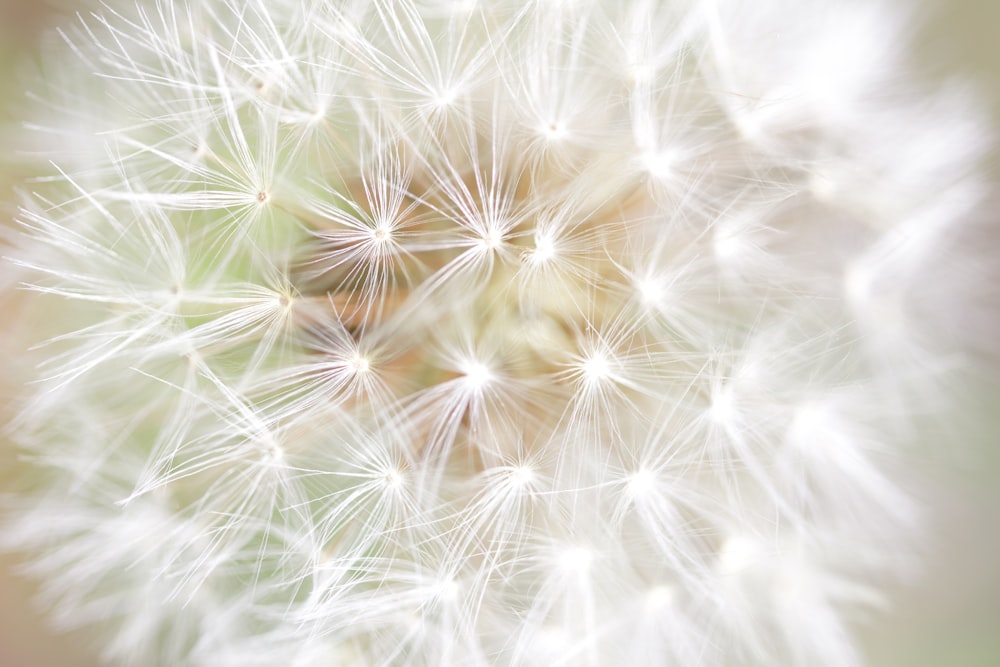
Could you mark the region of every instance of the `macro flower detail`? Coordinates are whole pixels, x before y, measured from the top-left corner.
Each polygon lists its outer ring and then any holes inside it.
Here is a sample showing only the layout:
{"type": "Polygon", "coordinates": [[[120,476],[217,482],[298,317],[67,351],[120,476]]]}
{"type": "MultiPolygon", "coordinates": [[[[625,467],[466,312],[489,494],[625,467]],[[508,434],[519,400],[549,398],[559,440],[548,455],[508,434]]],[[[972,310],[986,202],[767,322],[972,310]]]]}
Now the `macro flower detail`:
{"type": "Polygon", "coordinates": [[[9,431],[31,463],[32,481],[7,504],[6,544],[40,555],[32,562],[57,625],[103,627],[103,658],[123,665],[860,665],[852,628],[882,606],[879,583],[909,571],[918,507],[896,479],[916,422],[951,363],[913,305],[936,253],[983,194],[967,171],[981,150],[980,129],[959,97],[916,95],[901,82],[899,17],[882,3],[766,0],[450,2],[443,0],[205,0],[106,9],[80,22],[45,94],[34,149],[46,174],[30,186],[13,266],[35,303],[41,365],[9,431]]]}

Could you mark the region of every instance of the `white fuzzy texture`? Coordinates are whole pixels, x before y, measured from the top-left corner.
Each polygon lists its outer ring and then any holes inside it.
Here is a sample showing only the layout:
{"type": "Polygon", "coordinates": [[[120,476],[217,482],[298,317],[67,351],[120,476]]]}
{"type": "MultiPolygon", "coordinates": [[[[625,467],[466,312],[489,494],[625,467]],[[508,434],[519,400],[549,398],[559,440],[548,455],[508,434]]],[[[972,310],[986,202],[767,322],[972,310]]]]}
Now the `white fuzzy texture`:
{"type": "Polygon", "coordinates": [[[105,658],[124,665],[539,665],[769,665],[849,667],[860,664],[850,625],[880,602],[874,583],[907,568],[916,509],[892,478],[913,434],[911,420],[953,361],[935,352],[911,308],[926,268],[981,193],[962,173],[978,153],[978,129],[946,100],[907,95],[897,81],[899,17],[879,3],[853,0],[535,0],[319,0],[163,2],[83,20],[52,96],[53,118],[36,123],[51,140],[52,168],[25,209],[17,262],[44,304],[37,312],[67,332],[46,346],[37,386],[12,427],[42,481],[13,501],[7,542],[42,553],[33,563],[60,625],[103,625],[105,658]]]}

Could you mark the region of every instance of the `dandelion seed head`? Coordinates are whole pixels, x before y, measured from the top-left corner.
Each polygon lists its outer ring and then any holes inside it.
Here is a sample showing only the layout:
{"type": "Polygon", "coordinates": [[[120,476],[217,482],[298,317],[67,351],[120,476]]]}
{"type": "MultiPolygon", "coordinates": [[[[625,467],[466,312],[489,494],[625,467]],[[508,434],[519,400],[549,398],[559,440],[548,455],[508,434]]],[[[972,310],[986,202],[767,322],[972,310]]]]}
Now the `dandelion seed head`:
{"type": "Polygon", "coordinates": [[[716,258],[722,263],[729,262],[738,259],[744,250],[744,243],[736,233],[728,233],[725,232],[716,234],[713,248],[716,258]]]}
{"type": "Polygon", "coordinates": [[[483,232],[479,243],[483,251],[490,252],[500,249],[504,244],[504,238],[503,234],[498,228],[490,227],[483,232]]]}
{"type": "Polygon", "coordinates": [[[635,287],[638,293],[640,302],[645,306],[649,307],[653,307],[660,303],[666,294],[666,291],[661,281],[653,277],[647,277],[636,280],[635,287]]]}
{"type": "Polygon", "coordinates": [[[450,577],[444,577],[435,587],[435,597],[440,600],[446,602],[453,602],[458,599],[460,592],[460,584],[454,579],[450,577]]]}
{"type": "Polygon", "coordinates": [[[475,390],[482,389],[494,379],[494,372],[485,364],[479,361],[473,360],[464,365],[463,369],[464,379],[469,388],[475,390]]]}
{"type": "Polygon", "coordinates": [[[556,141],[565,138],[569,132],[566,124],[560,121],[553,121],[543,124],[541,130],[542,136],[549,141],[556,141]]]}
{"type": "Polygon", "coordinates": [[[449,87],[435,92],[435,93],[432,99],[434,105],[440,109],[446,109],[455,104],[459,97],[459,90],[453,87],[449,87]]]}
{"type": "Polygon", "coordinates": [[[725,385],[718,388],[713,392],[709,413],[712,419],[718,424],[727,425],[735,423],[739,415],[739,411],[735,399],[734,392],[732,386],[725,385]]]}
{"type": "Polygon", "coordinates": [[[584,359],[580,363],[580,369],[583,375],[584,381],[588,384],[598,384],[612,377],[612,368],[611,361],[605,353],[596,350],[594,353],[584,359]]]}
{"type": "Polygon", "coordinates": [[[674,175],[675,168],[679,157],[679,153],[673,150],[666,149],[662,150],[650,150],[643,153],[640,159],[643,168],[647,172],[654,178],[659,179],[668,179],[674,175]]]}
{"type": "Polygon", "coordinates": [[[654,474],[646,468],[640,468],[628,476],[627,489],[631,499],[636,500],[646,498],[655,491],[656,485],[656,479],[654,474]]]}
{"type": "Polygon", "coordinates": [[[404,484],[404,476],[398,469],[391,468],[383,472],[382,477],[382,481],[387,490],[395,491],[401,488],[404,484]]]}
{"type": "Polygon", "coordinates": [[[965,113],[969,99],[921,97],[903,75],[897,17],[883,2],[801,0],[650,2],[419,0],[208,0],[101,9],[63,34],[70,48],[47,73],[49,101],[26,126],[40,128],[23,172],[35,174],[5,270],[31,304],[11,336],[39,362],[7,431],[26,452],[38,486],[15,499],[2,541],[31,552],[57,622],[105,629],[109,665],[408,664],[857,665],[860,659],[848,622],[872,602],[866,587],[901,571],[918,513],[899,483],[912,436],[964,354],[923,319],[963,322],[962,299],[940,298],[976,271],[958,261],[983,188],[972,175],[986,132],[965,113]],[[947,272],[949,288],[923,288],[947,272]]]}
{"type": "Polygon", "coordinates": [[[534,239],[534,250],[530,254],[530,258],[533,263],[539,264],[543,264],[553,259],[556,255],[556,245],[555,240],[552,235],[544,232],[536,232],[534,239]]]}
{"type": "Polygon", "coordinates": [[[276,443],[273,443],[267,447],[265,453],[265,460],[275,463],[281,463],[285,458],[285,449],[276,443]]]}
{"type": "Polygon", "coordinates": [[[351,367],[356,374],[363,375],[371,371],[371,363],[369,359],[356,353],[349,361],[351,367]]]}

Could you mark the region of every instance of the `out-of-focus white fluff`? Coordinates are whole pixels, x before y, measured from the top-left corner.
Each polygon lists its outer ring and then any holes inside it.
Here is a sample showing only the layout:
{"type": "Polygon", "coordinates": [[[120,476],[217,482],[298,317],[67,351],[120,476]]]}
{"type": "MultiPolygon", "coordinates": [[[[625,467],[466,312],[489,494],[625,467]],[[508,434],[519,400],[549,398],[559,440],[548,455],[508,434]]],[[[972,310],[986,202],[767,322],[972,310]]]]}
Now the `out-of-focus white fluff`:
{"type": "Polygon", "coordinates": [[[881,601],[874,584],[908,567],[916,507],[892,479],[913,435],[912,413],[923,410],[956,360],[940,352],[919,317],[922,276],[983,194],[968,171],[981,149],[981,132],[956,98],[920,96],[900,76],[901,19],[883,3],[769,0],[450,2],[405,0],[240,2],[154,3],[88,17],[69,36],[35,146],[53,164],[25,207],[17,265],[40,302],[34,310],[66,332],[41,348],[42,366],[11,431],[35,467],[34,489],[9,500],[8,543],[41,554],[32,562],[59,625],[106,627],[105,658],[127,665],[859,665],[850,627],[881,601]]]}

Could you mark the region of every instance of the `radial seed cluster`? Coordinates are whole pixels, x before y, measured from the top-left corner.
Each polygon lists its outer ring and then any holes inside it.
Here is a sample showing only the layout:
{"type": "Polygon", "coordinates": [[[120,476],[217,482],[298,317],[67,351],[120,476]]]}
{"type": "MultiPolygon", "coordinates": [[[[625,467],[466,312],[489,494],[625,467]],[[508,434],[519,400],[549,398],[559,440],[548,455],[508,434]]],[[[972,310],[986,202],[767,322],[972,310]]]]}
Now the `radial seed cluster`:
{"type": "Polygon", "coordinates": [[[104,658],[121,665],[271,666],[858,665],[851,624],[881,603],[873,584],[907,568],[914,506],[891,478],[908,439],[913,402],[934,390],[936,362],[909,305],[924,269],[974,193],[957,175],[974,153],[974,128],[950,113],[948,99],[913,98],[898,84],[896,16],[875,2],[794,0],[541,0],[491,2],[430,0],[158,1],[86,17],[66,35],[67,53],[50,71],[35,144],[42,172],[23,211],[17,270],[33,290],[41,368],[11,431],[33,464],[34,490],[12,500],[7,542],[40,554],[33,562],[57,624],[104,627],[104,658]]]}

